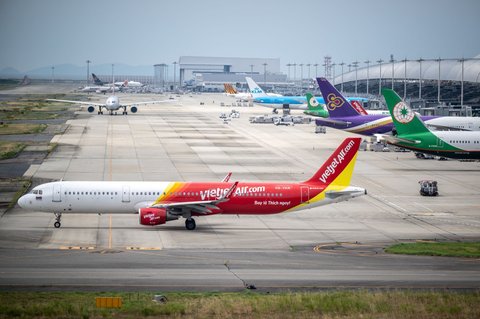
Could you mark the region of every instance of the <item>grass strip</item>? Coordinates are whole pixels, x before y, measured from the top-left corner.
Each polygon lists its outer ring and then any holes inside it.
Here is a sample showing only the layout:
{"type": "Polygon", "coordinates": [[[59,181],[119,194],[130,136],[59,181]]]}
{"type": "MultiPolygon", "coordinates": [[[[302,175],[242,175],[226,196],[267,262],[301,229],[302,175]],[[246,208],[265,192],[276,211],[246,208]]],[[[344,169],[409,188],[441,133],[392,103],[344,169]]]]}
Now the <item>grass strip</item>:
{"type": "Polygon", "coordinates": [[[47,125],[45,124],[14,124],[8,123],[10,124],[1,124],[0,127],[0,135],[26,134],[30,134],[39,133],[46,129],[47,125]]]}
{"type": "Polygon", "coordinates": [[[0,141],[0,159],[8,159],[16,157],[26,146],[26,144],[18,142],[0,141]]]}
{"type": "Polygon", "coordinates": [[[270,318],[469,318],[480,318],[480,292],[461,293],[455,292],[375,291],[337,291],[335,292],[262,294],[248,292],[240,293],[160,293],[168,298],[167,303],[156,303],[152,301],[154,293],[139,292],[133,293],[123,293],[31,292],[0,292],[0,318],[144,318],[148,317],[165,318],[270,318]],[[124,305],[118,309],[95,308],[95,297],[102,296],[121,297],[124,305]]]}
{"type": "Polygon", "coordinates": [[[458,257],[480,258],[480,242],[417,242],[415,243],[402,243],[393,245],[385,249],[385,252],[389,253],[398,254],[417,255],[438,256],[458,257]]]}

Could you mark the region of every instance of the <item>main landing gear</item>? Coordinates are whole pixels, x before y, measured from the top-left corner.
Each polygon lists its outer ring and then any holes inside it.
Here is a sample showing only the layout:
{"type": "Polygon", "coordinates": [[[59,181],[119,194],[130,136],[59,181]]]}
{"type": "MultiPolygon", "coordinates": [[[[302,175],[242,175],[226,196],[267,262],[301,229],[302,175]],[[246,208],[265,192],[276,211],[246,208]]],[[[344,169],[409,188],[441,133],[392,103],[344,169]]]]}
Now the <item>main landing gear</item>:
{"type": "Polygon", "coordinates": [[[56,220],[55,224],[54,222],[54,227],[56,228],[60,228],[61,224],[61,215],[63,214],[59,213],[54,213],[56,220]]]}
{"type": "Polygon", "coordinates": [[[185,222],[185,226],[187,230],[194,230],[196,227],[196,223],[194,219],[190,217],[191,218],[187,218],[185,222]]]}

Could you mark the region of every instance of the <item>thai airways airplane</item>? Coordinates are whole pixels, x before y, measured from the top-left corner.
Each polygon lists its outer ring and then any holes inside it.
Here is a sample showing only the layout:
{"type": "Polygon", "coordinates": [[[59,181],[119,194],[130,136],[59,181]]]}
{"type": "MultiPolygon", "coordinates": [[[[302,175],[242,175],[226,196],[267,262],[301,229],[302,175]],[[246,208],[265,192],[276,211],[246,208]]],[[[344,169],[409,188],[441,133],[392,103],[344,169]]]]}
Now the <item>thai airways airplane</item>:
{"type": "Polygon", "coordinates": [[[144,84],[140,82],[126,80],[118,82],[114,82],[113,84],[107,84],[101,80],[93,73],[92,72],[92,77],[94,81],[95,84],[99,86],[107,85],[109,86],[126,87],[140,87],[144,86],[144,84]]]}
{"type": "MultiPolygon", "coordinates": [[[[330,127],[369,136],[371,135],[380,134],[391,132],[394,128],[391,117],[387,114],[383,114],[383,112],[365,115],[365,109],[360,105],[349,102],[326,78],[320,77],[317,80],[321,93],[327,99],[326,104],[329,114],[329,118],[320,118],[316,119],[316,125],[330,127]]],[[[480,118],[476,117],[448,117],[426,116],[420,116],[427,126],[435,129],[464,130],[480,130],[480,118]]]]}
{"type": "MultiPolygon", "coordinates": [[[[277,109],[281,109],[286,110],[293,109],[308,110],[307,101],[305,96],[284,96],[276,94],[265,93],[255,81],[249,77],[245,77],[253,98],[253,102],[268,107],[273,108],[275,113],[277,109]]],[[[355,97],[353,98],[349,98],[349,100],[354,100],[363,102],[369,100],[365,98],[355,97]]],[[[324,97],[316,97],[317,102],[321,104],[325,104],[324,97]]]]}
{"type": "Polygon", "coordinates": [[[418,116],[398,95],[395,91],[383,88],[382,93],[385,99],[396,129],[397,134],[394,136],[384,136],[388,143],[419,152],[457,159],[480,159],[480,131],[430,131],[422,120],[418,116]]]}
{"type": "Polygon", "coordinates": [[[191,217],[218,214],[275,214],[285,212],[290,212],[343,201],[366,194],[366,189],[349,185],[356,160],[361,138],[347,138],[333,153],[310,179],[300,183],[284,182],[229,182],[230,174],[221,182],[155,182],[61,181],[48,183],[37,186],[29,193],[21,197],[17,202],[22,208],[35,211],[54,213],[56,217],[55,228],[60,227],[62,213],[89,213],[93,214],[104,213],[139,213],[139,224],[151,226],[164,224],[168,221],[186,218],[185,226],[189,230],[196,229],[196,221],[191,217]]]}

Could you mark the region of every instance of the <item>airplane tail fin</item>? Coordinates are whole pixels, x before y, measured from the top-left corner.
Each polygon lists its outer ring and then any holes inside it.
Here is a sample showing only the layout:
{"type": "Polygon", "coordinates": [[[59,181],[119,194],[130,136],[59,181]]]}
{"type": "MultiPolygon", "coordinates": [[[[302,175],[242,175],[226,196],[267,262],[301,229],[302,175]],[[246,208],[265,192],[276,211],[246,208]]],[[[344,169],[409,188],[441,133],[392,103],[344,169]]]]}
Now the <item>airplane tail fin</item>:
{"type": "MultiPolygon", "coordinates": [[[[357,110],[348,100],[344,98],[342,94],[332,85],[329,82],[326,78],[322,77],[316,79],[318,84],[328,110],[331,117],[357,116],[362,114],[361,110],[357,110]]],[[[367,112],[362,107],[363,112],[367,112]]]]}
{"type": "Polygon", "coordinates": [[[230,94],[237,94],[237,90],[230,84],[228,83],[224,83],[224,87],[225,93],[230,94]]]}
{"type": "Polygon", "coordinates": [[[104,82],[99,79],[94,73],[92,73],[92,77],[94,81],[95,84],[98,85],[104,85],[104,82]]]}
{"type": "Polygon", "coordinates": [[[308,92],[307,91],[306,96],[308,111],[315,112],[315,114],[307,113],[313,115],[326,118],[330,116],[329,115],[328,111],[325,109],[324,105],[319,103],[313,94],[312,94],[308,92]]]}
{"type": "Polygon", "coordinates": [[[334,186],[345,187],[350,185],[350,182],[354,168],[359,148],[361,142],[361,138],[346,138],[343,142],[331,155],[314,175],[304,183],[320,184],[327,186],[334,186]]]}
{"type": "Polygon", "coordinates": [[[395,127],[398,135],[401,135],[415,133],[429,132],[429,130],[422,121],[415,113],[398,95],[394,90],[390,89],[382,88],[382,94],[386,101],[387,106],[389,110],[395,127]]]}
{"type": "Polygon", "coordinates": [[[255,98],[265,96],[267,95],[258,85],[252,78],[248,77],[245,77],[246,81],[253,98],[255,98]]]}

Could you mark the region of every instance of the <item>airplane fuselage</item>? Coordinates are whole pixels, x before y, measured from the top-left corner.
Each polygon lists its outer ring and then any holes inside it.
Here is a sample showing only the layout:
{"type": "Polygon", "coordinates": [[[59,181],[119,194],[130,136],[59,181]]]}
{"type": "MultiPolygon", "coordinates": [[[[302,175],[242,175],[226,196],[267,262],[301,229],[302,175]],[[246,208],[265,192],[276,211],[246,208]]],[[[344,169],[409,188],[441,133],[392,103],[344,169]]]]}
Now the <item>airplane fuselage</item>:
{"type": "MultiPolygon", "coordinates": [[[[36,187],[28,194],[21,197],[18,202],[21,207],[32,210],[45,212],[68,213],[117,213],[122,214],[137,213],[140,208],[155,206],[155,203],[181,203],[214,200],[224,195],[230,187],[230,183],[218,182],[108,182],[104,181],[94,182],[77,182],[61,181],[43,184],[36,187]]],[[[225,214],[274,214],[292,210],[304,209],[336,202],[337,198],[328,199],[323,192],[325,187],[317,185],[297,183],[282,183],[270,182],[268,183],[239,183],[230,200],[218,204],[218,209],[212,210],[212,214],[220,213],[225,214]]],[[[364,194],[364,189],[352,187],[346,187],[352,191],[358,191],[358,196],[364,194]]]]}

